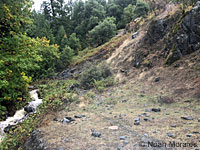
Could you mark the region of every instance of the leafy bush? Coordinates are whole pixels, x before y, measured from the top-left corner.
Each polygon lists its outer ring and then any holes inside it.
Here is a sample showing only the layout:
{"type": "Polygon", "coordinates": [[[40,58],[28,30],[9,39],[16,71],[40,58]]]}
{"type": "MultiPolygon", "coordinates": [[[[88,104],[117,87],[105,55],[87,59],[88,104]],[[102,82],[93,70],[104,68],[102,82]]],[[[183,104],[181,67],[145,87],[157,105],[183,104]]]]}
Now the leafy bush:
{"type": "Polygon", "coordinates": [[[148,14],[149,10],[149,8],[148,4],[141,0],[137,0],[136,6],[134,11],[135,17],[135,18],[140,17],[142,17],[148,14]]]}
{"type": "Polygon", "coordinates": [[[90,31],[89,32],[89,37],[90,45],[93,46],[98,46],[106,42],[111,38],[116,35],[117,30],[116,25],[115,23],[116,19],[112,17],[108,17],[102,22],[101,22],[90,31]]]}
{"type": "Polygon", "coordinates": [[[94,87],[94,83],[101,80],[105,79],[110,76],[112,75],[111,68],[110,70],[109,66],[104,62],[98,65],[94,65],[88,64],[89,68],[83,71],[81,75],[80,80],[81,86],[85,89],[89,89],[93,87],[94,87]]]}
{"type": "Polygon", "coordinates": [[[108,78],[100,80],[101,81],[96,81],[95,79],[94,85],[97,91],[101,93],[102,92],[106,89],[104,88],[111,86],[115,84],[114,79],[113,77],[108,77],[108,78]]]}

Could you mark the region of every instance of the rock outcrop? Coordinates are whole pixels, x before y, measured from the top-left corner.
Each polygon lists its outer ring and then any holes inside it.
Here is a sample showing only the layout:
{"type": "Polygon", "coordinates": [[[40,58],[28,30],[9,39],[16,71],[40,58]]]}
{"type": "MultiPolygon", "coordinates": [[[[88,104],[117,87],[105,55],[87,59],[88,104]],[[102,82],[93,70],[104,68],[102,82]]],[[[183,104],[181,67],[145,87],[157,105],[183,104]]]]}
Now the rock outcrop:
{"type": "Polygon", "coordinates": [[[23,150],[47,150],[46,144],[45,143],[42,139],[43,136],[41,131],[40,130],[36,130],[34,131],[33,131],[31,135],[24,145],[23,148],[23,150]]]}
{"type": "Polygon", "coordinates": [[[183,56],[191,53],[200,49],[200,24],[199,20],[200,16],[200,1],[198,1],[194,7],[193,6],[192,10],[183,14],[179,20],[174,26],[171,34],[169,35],[168,40],[166,44],[165,53],[166,60],[165,63],[167,64],[171,64],[183,56]]]}

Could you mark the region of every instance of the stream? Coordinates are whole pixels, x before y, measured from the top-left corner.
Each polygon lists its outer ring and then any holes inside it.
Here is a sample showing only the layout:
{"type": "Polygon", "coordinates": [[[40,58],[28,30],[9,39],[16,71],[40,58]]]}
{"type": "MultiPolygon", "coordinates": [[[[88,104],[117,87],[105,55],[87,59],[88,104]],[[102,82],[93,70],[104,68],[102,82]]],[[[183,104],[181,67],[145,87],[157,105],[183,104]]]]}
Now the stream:
{"type": "Polygon", "coordinates": [[[5,128],[11,126],[17,125],[17,124],[22,122],[26,119],[28,115],[26,115],[30,112],[27,112],[26,108],[31,109],[32,112],[36,112],[35,111],[38,106],[38,105],[42,103],[42,99],[39,98],[38,95],[37,91],[39,90],[33,90],[29,92],[31,97],[34,100],[30,102],[29,102],[27,106],[26,106],[20,110],[16,111],[16,112],[13,117],[8,117],[5,121],[1,121],[0,124],[0,144],[1,142],[5,136],[5,128]]]}

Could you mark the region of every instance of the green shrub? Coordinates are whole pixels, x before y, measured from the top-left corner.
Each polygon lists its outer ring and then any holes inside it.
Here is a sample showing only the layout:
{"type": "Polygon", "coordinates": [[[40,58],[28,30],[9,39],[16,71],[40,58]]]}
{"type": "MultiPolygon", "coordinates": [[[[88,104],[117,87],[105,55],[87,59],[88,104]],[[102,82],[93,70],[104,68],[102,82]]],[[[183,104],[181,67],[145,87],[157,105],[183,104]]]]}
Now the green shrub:
{"type": "Polygon", "coordinates": [[[89,89],[94,87],[94,83],[101,80],[105,79],[110,76],[112,75],[111,68],[110,70],[109,66],[104,62],[98,65],[94,65],[88,64],[89,67],[90,65],[90,67],[81,73],[80,81],[81,85],[84,89],[89,89]]]}
{"type": "Polygon", "coordinates": [[[114,79],[113,77],[108,77],[108,78],[100,80],[101,81],[96,81],[95,79],[94,84],[94,85],[97,91],[101,93],[102,92],[106,89],[104,88],[111,86],[115,84],[114,79]]]}

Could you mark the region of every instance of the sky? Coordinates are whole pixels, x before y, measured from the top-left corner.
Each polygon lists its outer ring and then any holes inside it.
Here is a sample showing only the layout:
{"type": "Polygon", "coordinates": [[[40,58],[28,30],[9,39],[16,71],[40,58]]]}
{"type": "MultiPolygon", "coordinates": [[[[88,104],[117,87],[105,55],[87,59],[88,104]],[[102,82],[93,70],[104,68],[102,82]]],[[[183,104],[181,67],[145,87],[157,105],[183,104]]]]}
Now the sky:
{"type": "Polygon", "coordinates": [[[33,9],[36,9],[34,10],[39,11],[40,9],[41,3],[42,5],[43,0],[33,0],[34,2],[33,9]]]}

